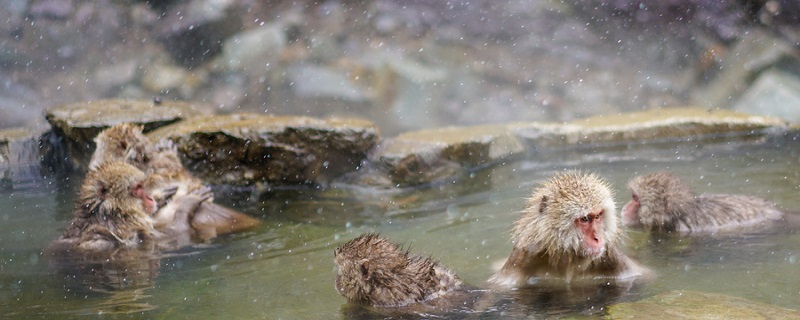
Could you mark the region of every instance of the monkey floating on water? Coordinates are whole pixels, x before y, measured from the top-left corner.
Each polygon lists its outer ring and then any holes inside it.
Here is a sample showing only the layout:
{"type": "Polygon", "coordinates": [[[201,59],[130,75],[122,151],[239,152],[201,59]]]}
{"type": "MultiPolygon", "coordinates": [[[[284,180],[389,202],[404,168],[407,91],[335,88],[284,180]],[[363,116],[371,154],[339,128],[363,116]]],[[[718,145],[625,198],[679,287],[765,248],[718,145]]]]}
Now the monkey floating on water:
{"type": "Polygon", "coordinates": [[[740,227],[757,226],[773,221],[783,220],[787,216],[772,203],[763,199],[753,196],[722,194],[696,194],[679,178],[670,172],[659,172],[633,178],[628,185],[631,192],[631,200],[622,208],[622,222],[627,226],[652,231],[690,233],[708,233],[735,229],[740,227]]]}
{"type": "Polygon", "coordinates": [[[432,259],[412,254],[386,239],[370,233],[362,235],[335,249],[334,260],[338,270],[335,283],[336,291],[350,302],[381,307],[398,307],[440,298],[452,292],[468,288],[455,273],[432,259]]]}
{"type": "Polygon", "coordinates": [[[503,287],[521,287],[535,283],[541,279],[556,278],[570,282],[575,279],[586,278],[603,278],[624,279],[638,276],[648,272],[625,255],[621,248],[622,235],[617,221],[615,204],[608,183],[594,174],[585,174],[577,172],[565,172],[557,175],[535,189],[529,199],[521,217],[515,222],[512,232],[513,250],[501,269],[489,279],[489,283],[503,287]]]}
{"type": "MultiPolygon", "coordinates": [[[[155,229],[152,216],[158,208],[153,198],[144,186],[147,178],[144,172],[129,164],[118,161],[108,161],[89,171],[83,181],[78,196],[78,203],[74,211],[73,217],[62,236],[55,240],[46,250],[46,256],[58,270],[72,278],[80,278],[89,289],[119,289],[135,286],[150,285],[157,272],[158,264],[158,253],[165,245],[175,242],[172,238],[175,234],[165,233],[155,229]]],[[[202,194],[193,194],[178,197],[174,200],[184,203],[188,207],[197,206],[205,199],[202,194]]]]}

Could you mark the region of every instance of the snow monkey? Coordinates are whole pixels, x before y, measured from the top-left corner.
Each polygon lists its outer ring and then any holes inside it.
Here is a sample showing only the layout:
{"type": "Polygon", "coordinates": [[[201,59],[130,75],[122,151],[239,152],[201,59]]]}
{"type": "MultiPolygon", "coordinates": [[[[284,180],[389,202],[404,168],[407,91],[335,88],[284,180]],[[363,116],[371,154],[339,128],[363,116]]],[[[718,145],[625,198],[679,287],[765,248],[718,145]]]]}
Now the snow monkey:
{"type": "Polygon", "coordinates": [[[670,172],[658,172],[633,178],[628,185],[631,192],[631,200],[622,208],[622,220],[624,225],[651,231],[694,233],[713,232],[751,225],[758,225],[775,220],[780,220],[785,216],[774,204],[758,197],[742,195],[716,194],[696,194],[679,178],[670,172]]]}
{"type": "Polygon", "coordinates": [[[535,189],[529,199],[521,217],[515,222],[512,231],[513,250],[501,269],[489,279],[489,283],[503,287],[522,287],[546,278],[561,278],[568,282],[581,278],[613,278],[620,279],[629,278],[643,274],[647,270],[639,266],[624,254],[621,248],[621,231],[618,225],[614,200],[607,182],[594,174],[587,174],[571,171],[558,174],[535,189]]]}

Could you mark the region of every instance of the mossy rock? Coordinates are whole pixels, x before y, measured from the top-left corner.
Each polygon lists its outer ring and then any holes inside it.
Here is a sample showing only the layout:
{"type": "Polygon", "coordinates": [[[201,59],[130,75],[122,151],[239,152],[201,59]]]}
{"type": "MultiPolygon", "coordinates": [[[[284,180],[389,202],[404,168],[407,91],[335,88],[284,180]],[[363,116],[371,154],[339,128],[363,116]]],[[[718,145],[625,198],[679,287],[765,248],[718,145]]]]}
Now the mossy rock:
{"type": "Polygon", "coordinates": [[[68,162],[64,167],[68,169],[85,170],[95,146],[93,138],[103,130],[118,123],[131,123],[143,125],[145,132],[179,121],[185,118],[199,114],[189,103],[177,101],[166,101],[158,103],[148,100],[132,100],[111,99],[80,102],[53,107],[46,111],[46,119],[51,125],[54,137],[50,139],[52,143],[61,144],[58,148],[63,148],[68,162]]]}
{"type": "Polygon", "coordinates": [[[147,135],[153,140],[170,139],[176,144],[188,169],[209,183],[246,186],[261,183],[284,185],[315,183],[325,183],[338,176],[359,169],[369,150],[375,146],[379,139],[379,133],[373,122],[357,119],[321,119],[296,116],[273,116],[250,113],[194,117],[173,125],[164,127],[147,135]]]}

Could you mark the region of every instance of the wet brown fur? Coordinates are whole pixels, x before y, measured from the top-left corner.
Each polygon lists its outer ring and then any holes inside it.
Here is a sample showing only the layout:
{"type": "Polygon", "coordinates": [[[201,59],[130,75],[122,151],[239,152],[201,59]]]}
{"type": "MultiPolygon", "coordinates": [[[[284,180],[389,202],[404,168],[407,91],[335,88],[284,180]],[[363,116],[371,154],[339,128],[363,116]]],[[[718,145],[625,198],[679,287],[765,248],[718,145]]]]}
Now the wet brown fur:
{"type": "Polygon", "coordinates": [[[688,185],[675,175],[669,172],[658,172],[633,178],[628,185],[632,193],[638,196],[640,206],[633,221],[623,220],[626,225],[642,228],[646,230],[669,232],[675,231],[687,233],[696,232],[710,232],[757,224],[770,220],[782,219],[783,213],[772,203],[760,198],[752,196],[723,194],[695,194],[688,185]]]}
{"type": "Polygon", "coordinates": [[[151,214],[145,210],[142,200],[133,196],[130,191],[132,186],[145,181],[146,177],[142,171],[126,163],[115,161],[111,161],[101,165],[90,171],[84,179],[79,192],[79,202],[74,212],[74,216],[64,234],[52,244],[56,246],[64,246],[83,251],[102,251],[123,248],[138,248],[147,246],[156,236],[158,232],[154,229],[151,214]]]}
{"type": "Polygon", "coordinates": [[[462,289],[464,284],[453,272],[432,259],[412,254],[393,243],[375,234],[364,234],[337,248],[334,252],[334,261],[338,271],[335,285],[338,292],[350,302],[379,307],[398,307],[420,302],[433,300],[451,292],[462,289]]]}
{"type": "Polygon", "coordinates": [[[562,278],[568,282],[573,279],[602,277],[615,278],[625,278],[640,275],[645,271],[625,255],[620,248],[622,235],[618,225],[612,193],[606,181],[593,174],[587,174],[571,171],[558,174],[535,189],[529,199],[521,217],[515,222],[512,232],[513,249],[508,259],[500,270],[489,279],[489,283],[506,287],[518,287],[527,285],[539,278],[562,278]],[[583,248],[583,235],[574,224],[574,220],[601,209],[605,211],[600,236],[605,242],[604,251],[598,256],[587,255],[583,248]]]}

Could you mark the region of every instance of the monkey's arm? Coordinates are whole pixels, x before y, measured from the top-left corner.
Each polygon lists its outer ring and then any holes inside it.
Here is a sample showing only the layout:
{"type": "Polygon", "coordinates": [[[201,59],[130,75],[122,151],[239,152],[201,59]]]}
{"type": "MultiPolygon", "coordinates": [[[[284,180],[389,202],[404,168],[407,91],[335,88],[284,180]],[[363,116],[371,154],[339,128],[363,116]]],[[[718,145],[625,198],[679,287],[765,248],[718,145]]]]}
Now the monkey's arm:
{"type": "Polygon", "coordinates": [[[204,241],[214,238],[218,235],[243,231],[254,227],[261,223],[260,221],[245,214],[209,201],[203,201],[200,205],[191,222],[193,227],[197,232],[197,236],[204,241]]]}
{"type": "Polygon", "coordinates": [[[167,212],[159,211],[158,215],[162,217],[160,228],[158,228],[163,234],[161,241],[161,247],[165,249],[174,249],[189,245],[193,243],[194,231],[191,226],[191,220],[201,203],[212,197],[211,189],[204,187],[185,195],[174,196],[165,208],[161,208],[167,212]],[[164,217],[171,217],[171,220],[164,219],[164,217]]]}

